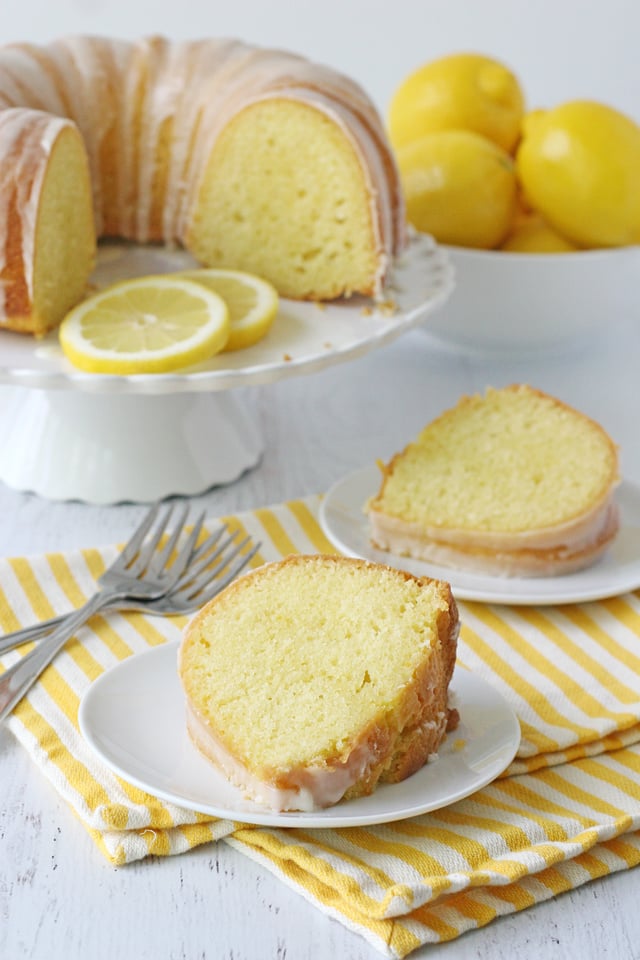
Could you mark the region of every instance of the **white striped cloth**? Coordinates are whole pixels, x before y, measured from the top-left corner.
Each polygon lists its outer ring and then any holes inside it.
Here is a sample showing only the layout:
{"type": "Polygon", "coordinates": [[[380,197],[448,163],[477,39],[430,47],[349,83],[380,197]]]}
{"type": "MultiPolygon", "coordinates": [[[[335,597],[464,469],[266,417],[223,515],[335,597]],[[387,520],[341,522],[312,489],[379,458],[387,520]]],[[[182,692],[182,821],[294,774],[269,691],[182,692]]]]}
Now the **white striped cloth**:
{"type": "MultiPolygon", "coordinates": [[[[501,915],[520,910],[595,878],[640,864],[640,594],[632,593],[600,602],[549,608],[493,606],[461,602],[460,662],[493,684],[517,711],[523,736],[516,759],[502,777],[467,799],[424,816],[389,824],[336,830],[269,829],[216,820],[164,803],[116,777],[99,761],[78,732],[78,702],[93,679],[123,658],[180,636],[186,618],[147,618],[140,614],[116,614],[96,618],[62,652],[8,721],[11,728],[111,861],[120,865],[150,855],[178,854],[202,843],[223,840],[267,867],[328,914],[361,934],[387,957],[403,957],[422,944],[452,939],[501,915]]],[[[5,632],[81,605],[93,591],[96,578],[113,557],[117,547],[0,561],[0,629],[5,632]]],[[[316,522],[319,499],[314,497],[224,518],[264,543],[255,565],[292,553],[333,552],[316,522]]],[[[6,667],[20,655],[12,652],[1,661],[6,667]]]]}

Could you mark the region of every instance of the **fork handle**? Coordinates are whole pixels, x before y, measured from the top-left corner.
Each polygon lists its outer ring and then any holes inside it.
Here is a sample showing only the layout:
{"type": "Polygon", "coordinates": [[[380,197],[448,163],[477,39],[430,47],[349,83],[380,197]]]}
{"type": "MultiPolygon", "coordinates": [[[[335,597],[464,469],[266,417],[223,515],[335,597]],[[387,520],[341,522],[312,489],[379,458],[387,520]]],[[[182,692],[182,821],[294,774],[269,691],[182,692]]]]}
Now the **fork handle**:
{"type": "MultiPolygon", "coordinates": [[[[53,629],[67,622],[73,611],[71,611],[17,630],[0,637],[0,656],[13,650],[31,641],[38,641],[52,633],[53,629]]],[[[153,613],[152,601],[118,600],[111,600],[100,608],[100,612],[114,608],[121,610],[145,611],[153,613]]]]}
{"type": "MultiPolygon", "coordinates": [[[[13,650],[31,641],[38,641],[47,635],[51,634],[54,629],[67,622],[68,618],[72,616],[74,611],[57,615],[52,618],[24,627],[0,637],[0,656],[13,650]]],[[[121,610],[131,610],[135,611],[144,610],[154,612],[150,601],[120,600],[112,598],[100,607],[98,612],[115,608],[121,610]]]]}
{"type": "Polygon", "coordinates": [[[0,655],[9,652],[14,649],[33,640],[37,640],[47,634],[64,622],[71,613],[56,616],[48,620],[39,622],[12,632],[0,638],[0,655]]]}
{"type": "Polygon", "coordinates": [[[0,722],[6,718],[65,644],[90,617],[114,601],[114,594],[104,591],[96,594],[82,607],[67,616],[61,624],[32,651],[10,667],[0,677],[0,722]]]}

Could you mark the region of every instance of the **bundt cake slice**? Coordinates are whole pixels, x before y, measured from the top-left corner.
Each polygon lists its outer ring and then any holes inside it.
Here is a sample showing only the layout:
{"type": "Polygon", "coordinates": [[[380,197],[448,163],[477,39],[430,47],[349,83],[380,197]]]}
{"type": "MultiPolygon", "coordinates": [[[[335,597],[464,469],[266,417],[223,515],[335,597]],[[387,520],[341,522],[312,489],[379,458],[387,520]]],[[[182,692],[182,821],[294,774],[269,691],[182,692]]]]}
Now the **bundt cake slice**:
{"type": "Polygon", "coordinates": [[[4,160],[0,166],[0,221],[3,225],[3,234],[0,244],[0,325],[41,336],[57,325],[66,312],[84,295],[95,257],[95,241],[90,174],[84,143],[76,127],[69,121],[35,110],[9,109],[0,112],[0,152],[4,160]]]}
{"type": "Polygon", "coordinates": [[[386,566],[331,556],[294,556],[267,565],[238,580],[203,608],[186,629],[179,655],[179,673],[186,696],[188,730],[196,746],[247,796],[275,810],[311,810],[331,805],[342,799],[371,793],[379,782],[399,782],[420,768],[437,750],[448,727],[454,726],[457,715],[448,708],[447,692],[455,661],[458,626],[457,608],[447,583],[417,578],[386,566]]]}
{"type": "Polygon", "coordinates": [[[377,548],[455,568],[506,576],[550,576],[579,570],[595,562],[611,544],[619,527],[618,510],[612,494],[619,481],[617,448],[603,428],[588,417],[556,399],[526,385],[515,385],[498,390],[489,389],[485,396],[467,396],[424,428],[419,437],[385,466],[379,492],[366,504],[373,543],[377,548]]]}

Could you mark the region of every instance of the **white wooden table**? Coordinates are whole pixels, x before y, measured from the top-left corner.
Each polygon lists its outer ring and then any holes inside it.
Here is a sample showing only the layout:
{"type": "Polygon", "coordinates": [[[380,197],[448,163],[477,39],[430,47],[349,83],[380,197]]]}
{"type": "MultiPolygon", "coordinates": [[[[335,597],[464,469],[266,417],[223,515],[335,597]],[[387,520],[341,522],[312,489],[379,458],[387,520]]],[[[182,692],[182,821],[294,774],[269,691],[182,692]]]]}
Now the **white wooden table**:
{"type": "MultiPolygon", "coordinates": [[[[84,830],[6,730],[0,729],[0,956],[5,960],[77,960],[81,958],[245,960],[327,958],[373,959],[379,955],[365,941],[328,918],[264,870],[225,845],[200,847],[187,855],[147,860],[118,870],[108,865],[84,830]]],[[[514,382],[529,382],[566,400],[601,421],[619,443],[625,478],[640,483],[638,424],[640,405],[640,317],[608,318],[600,340],[556,355],[500,358],[447,349],[419,330],[362,359],[317,374],[246,391],[243,398],[263,432],[267,448],[259,467],[225,489],[215,489],[198,498],[212,516],[322,491],[348,471],[394,453],[434,415],[457,400],[459,394],[514,382]]],[[[638,960],[640,956],[640,872],[635,870],[612,876],[469,934],[448,945],[425,948],[412,956],[432,960],[510,957],[549,960],[569,956],[587,960],[638,960]]],[[[109,543],[125,538],[143,507],[132,505],[96,507],[78,503],[53,503],[0,486],[0,555],[15,555],[109,543]]]]}

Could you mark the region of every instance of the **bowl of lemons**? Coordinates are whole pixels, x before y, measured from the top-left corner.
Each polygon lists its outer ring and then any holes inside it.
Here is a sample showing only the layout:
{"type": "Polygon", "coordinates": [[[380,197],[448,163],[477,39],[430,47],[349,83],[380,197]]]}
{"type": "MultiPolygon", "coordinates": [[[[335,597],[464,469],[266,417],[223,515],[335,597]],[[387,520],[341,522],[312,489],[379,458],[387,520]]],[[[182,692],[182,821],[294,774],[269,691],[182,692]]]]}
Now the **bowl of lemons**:
{"type": "Polygon", "coordinates": [[[543,109],[527,110],[521,84],[509,67],[483,54],[461,53],[435,60],[414,71],[400,84],[390,104],[388,126],[402,181],[409,222],[415,230],[430,234],[448,250],[456,275],[456,286],[448,303],[430,320],[429,333],[456,344],[502,351],[558,348],[610,330],[611,324],[640,308],[640,124],[613,107],[593,100],[574,100],[543,109]]]}

